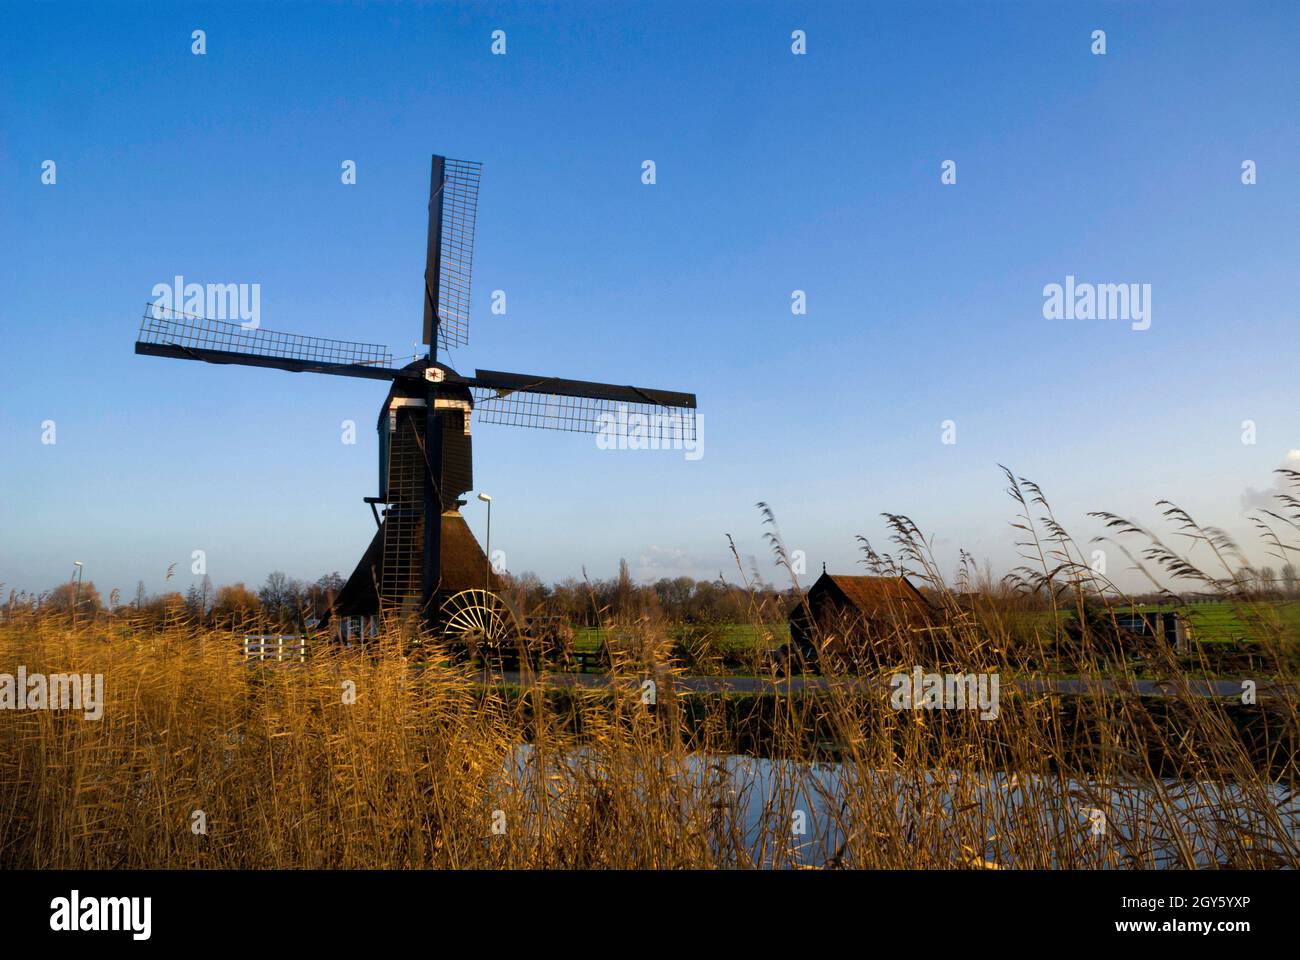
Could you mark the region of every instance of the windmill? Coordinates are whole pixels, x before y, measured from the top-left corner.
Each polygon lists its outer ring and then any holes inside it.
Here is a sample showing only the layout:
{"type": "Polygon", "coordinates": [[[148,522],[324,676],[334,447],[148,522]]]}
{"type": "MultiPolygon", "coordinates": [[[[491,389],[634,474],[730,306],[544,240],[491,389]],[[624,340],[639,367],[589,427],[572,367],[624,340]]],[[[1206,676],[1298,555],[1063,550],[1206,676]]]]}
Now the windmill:
{"type": "Polygon", "coordinates": [[[480,163],[432,156],[421,345],[427,345],[427,355],[395,367],[392,353],[382,345],[280,333],[147,304],[135,348],[137,354],[388,381],[392,383],[378,416],[379,454],[377,496],[366,498],[378,526],[370,545],[336,600],[339,617],[418,616],[425,626],[492,633],[508,615],[494,592],[498,580],[460,513],[461,495],[473,489],[471,421],[556,430],[596,433],[624,430],[630,422],[688,444],[697,439],[694,394],[481,369],[466,377],[438,359],[438,347],[448,350],[468,343],[471,275],[480,163]]]}

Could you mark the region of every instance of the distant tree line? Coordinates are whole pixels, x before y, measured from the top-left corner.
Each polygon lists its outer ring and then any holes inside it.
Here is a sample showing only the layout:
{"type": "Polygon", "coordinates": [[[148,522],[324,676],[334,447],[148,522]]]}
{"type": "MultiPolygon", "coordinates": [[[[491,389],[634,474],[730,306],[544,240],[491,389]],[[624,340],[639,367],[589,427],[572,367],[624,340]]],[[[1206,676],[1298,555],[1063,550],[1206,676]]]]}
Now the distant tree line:
{"type": "MultiPolygon", "coordinates": [[[[1278,568],[1267,565],[1257,567],[1248,565],[1240,567],[1233,576],[1236,585],[1228,584],[1234,594],[1243,595],[1262,600],[1300,600],[1300,568],[1289,562],[1278,568]]],[[[1130,597],[1136,602],[1167,603],[1167,597],[1152,593],[1130,597]]],[[[1208,593],[1202,598],[1207,601],[1223,599],[1213,593],[1208,593]]],[[[1196,601],[1195,595],[1188,598],[1196,601]]]]}
{"type": "MultiPolygon", "coordinates": [[[[554,616],[580,627],[650,617],[678,623],[776,622],[784,619],[794,598],[793,588],[780,589],[764,583],[745,585],[680,576],[639,584],[632,579],[626,561],[620,561],[618,576],[606,579],[567,579],[548,585],[532,572],[502,576],[503,592],[524,616],[554,616]]],[[[186,590],[150,594],[140,581],[131,600],[124,603],[118,590],[113,590],[106,602],[92,581],[64,583],[41,594],[10,591],[6,609],[34,609],[90,619],[106,616],[129,617],[160,624],[183,620],[212,627],[234,627],[258,622],[286,626],[301,626],[326,615],[345,582],[337,570],[308,583],[274,570],[257,591],[240,582],[215,588],[207,575],[186,590]]],[[[1240,592],[1266,600],[1300,600],[1300,570],[1289,562],[1278,569],[1268,566],[1241,568],[1236,575],[1240,592]]],[[[1166,602],[1162,596],[1133,595],[1133,601],[1166,602]]]]}
{"type": "MultiPolygon", "coordinates": [[[[617,577],[582,581],[572,577],[548,586],[532,572],[502,576],[502,591],[525,616],[555,616],[579,626],[649,617],[684,623],[775,621],[783,619],[792,594],[763,584],[750,588],[718,580],[698,580],[690,577],[662,578],[646,585],[633,581],[626,561],[621,561],[617,577]]],[[[183,620],[207,626],[225,627],[256,622],[289,626],[320,619],[329,611],[345,581],[336,571],[309,582],[291,578],[281,571],[273,571],[256,591],[242,582],[216,587],[207,576],[182,591],[148,592],[140,581],[131,599],[124,601],[115,589],[106,603],[92,581],[62,584],[44,594],[9,593],[9,605],[66,614],[88,619],[104,616],[129,617],[160,624],[183,620]]]]}
{"type": "Polygon", "coordinates": [[[345,581],[338,572],[329,573],[310,583],[289,578],[282,571],[271,572],[260,590],[252,591],[242,582],[216,587],[207,575],[184,592],[172,591],[150,594],[142,581],[138,582],[133,599],[123,603],[118,589],[111,592],[107,605],[92,581],[64,583],[41,595],[10,591],[7,605],[9,610],[20,607],[93,620],[99,616],[130,617],[147,622],[163,624],[183,620],[202,625],[233,626],[258,621],[283,625],[299,624],[322,617],[331,607],[345,581]]]}
{"type": "Polygon", "coordinates": [[[782,591],[766,584],[749,588],[721,580],[700,580],[689,577],[663,578],[648,584],[637,584],[631,577],[626,561],[620,561],[618,576],[609,579],[581,580],[572,577],[547,586],[531,571],[508,578],[505,590],[520,611],[529,616],[556,616],[578,626],[594,626],[602,622],[623,621],[647,617],[682,623],[722,623],[784,620],[792,594],[790,588],[782,591]]]}

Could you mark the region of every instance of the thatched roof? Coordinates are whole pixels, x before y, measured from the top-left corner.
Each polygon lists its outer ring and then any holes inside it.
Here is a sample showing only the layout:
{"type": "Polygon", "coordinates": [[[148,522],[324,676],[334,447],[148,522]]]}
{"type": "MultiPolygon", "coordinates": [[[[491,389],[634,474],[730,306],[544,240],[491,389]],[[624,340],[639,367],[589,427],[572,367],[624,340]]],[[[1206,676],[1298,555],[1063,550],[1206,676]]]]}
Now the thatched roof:
{"type": "MultiPolygon", "coordinates": [[[[819,594],[830,593],[851,605],[868,618],[894,612],[927,609],[932,605],[904,576],[893,577],[840,575],[823,573],[808,591],[809,601],[819,594]]],[[[796,609],[803,604],[801,600],[796,603],[796,609]]]]}
{"type": "Polygon", "coordinates": [[[828,578],[857,606],[865,610],[886,605],[930,605],[924,596],[904,577],[851,576],[826,574],[828,578]]]}
{"type": "MultiPolygon", "coordinates": [[[[488,560],[463,517],[457,511],[446,511],[441,518],[441,580],[439,593],[445,597],[462,590],[489,587],[496,591],[501,588],[500,578],[488,572],[488,560]]],[[[365,616],[379,613],[379,604],[376,586],[381,571],[384,528],[381,524],[364,555],[336,599],[335,610],[339,616],[365,616]]]]}
{"type": "Polygon", "coordinates": [[[455,511],[450,511],[442,515],[441,548],[441,577],[440,592],[446,595],[472,588],[488,589],[496,590],[501,588],[498,576],[488,573],[488,559],[461,514],[455,511]]]}

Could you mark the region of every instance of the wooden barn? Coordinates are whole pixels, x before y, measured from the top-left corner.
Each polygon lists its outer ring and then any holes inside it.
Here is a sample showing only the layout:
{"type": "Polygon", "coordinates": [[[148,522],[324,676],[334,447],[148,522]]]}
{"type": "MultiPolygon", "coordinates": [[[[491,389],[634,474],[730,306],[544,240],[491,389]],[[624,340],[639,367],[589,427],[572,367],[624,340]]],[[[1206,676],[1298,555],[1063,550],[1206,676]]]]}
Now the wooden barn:
{"type": "Polygon", "coordinates": [[[837,575],[823,572],[804,597],[796,601],[788,615],[791,639],[789,654],[795,654],[810,666],[824,667],[824,659],[834,659],[842,666],[869,666],[892,661],[901,651],[895,646],[900,631],[924,626],[933,620],[934,610],[929,601],[904,577],[837,575]]]}

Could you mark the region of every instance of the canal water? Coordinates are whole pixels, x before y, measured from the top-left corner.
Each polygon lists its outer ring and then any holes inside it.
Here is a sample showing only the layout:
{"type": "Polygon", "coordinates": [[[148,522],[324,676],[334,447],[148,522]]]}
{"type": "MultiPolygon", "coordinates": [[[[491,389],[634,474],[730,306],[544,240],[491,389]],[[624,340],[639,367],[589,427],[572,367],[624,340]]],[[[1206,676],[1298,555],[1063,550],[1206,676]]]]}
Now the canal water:
{"type": "MultiPolygon", "coordinates": [[[[974,775],[942,770],[908,777],[896,772],[863,771],[836,763],[809,763],[742,756],[691,756],[636,773],[646,802],[665,803],[664,777],[672,780],[676,809],[667,813],[706,828],[714,855],[725,864],[783,868],[834,866],[854,859],[838,860],[846,844],[894,843],[917,849],[917,866],[934,866],[948,857],[949,865],[995,869],[1072,867],[1169,869],[1193,862],[1200,868],[1232,865],[1234,851],[1273,852],[1283,867],[1300,863],[1300,799],[1278,784],[1250,794],[1238,784],[1164,780],[1145,784],[1109,784],[1003,772],[974,775]],[[1066,859],[1054,852],[1043,863],[1043,850],[1067,851],[1066,859]],[[1275,811],[1268,817],[1260,811],[1265,804],[1275,811]],[[870,823],[856,818],[869,809],[870,823]]],[[[504,790],[525,790],[535,803],[544,789],[554,815],[563,815],[565,796],[582,796],[582,787],[609,775],[599,755],[588,751],[549,758],[542,770],[530,745],[517,747],[498,787],[504,790]]]]}

